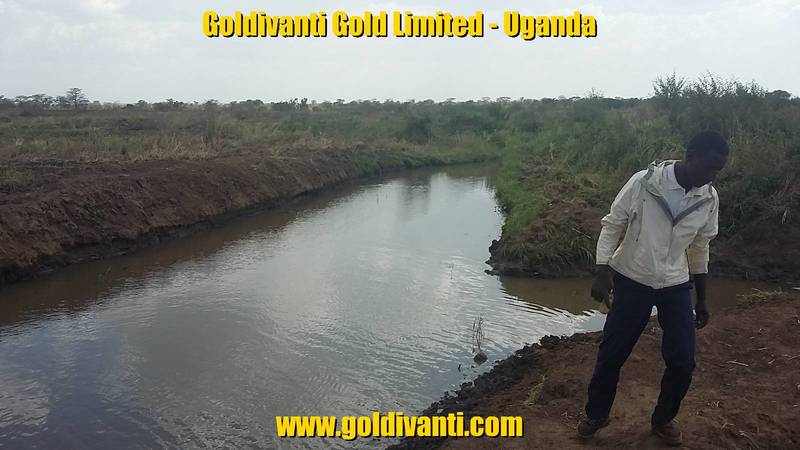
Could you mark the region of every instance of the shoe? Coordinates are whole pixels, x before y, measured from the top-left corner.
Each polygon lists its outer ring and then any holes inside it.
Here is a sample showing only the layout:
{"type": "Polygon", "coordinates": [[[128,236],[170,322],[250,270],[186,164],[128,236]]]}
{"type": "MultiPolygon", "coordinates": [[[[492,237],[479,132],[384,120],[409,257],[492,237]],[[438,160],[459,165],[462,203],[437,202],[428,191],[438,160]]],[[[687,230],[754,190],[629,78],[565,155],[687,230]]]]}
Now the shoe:
{"type": "Polygon", "coordinates": [[[577,429],[577,435],[582,439],[587,439],[592,437],[596,432],[602,428],[606,427],[609,423],[609,419],[595,420],[584,416],[578,424],[577,429]]]}
{"type": "Polygon", "coordinates": [[[661,439],[666,444],[670,446],[678,446],[682,445],[682,433],[674,419],[665,424],[657,426],[653,425],[651,429],[652,433],[661,439]]]}

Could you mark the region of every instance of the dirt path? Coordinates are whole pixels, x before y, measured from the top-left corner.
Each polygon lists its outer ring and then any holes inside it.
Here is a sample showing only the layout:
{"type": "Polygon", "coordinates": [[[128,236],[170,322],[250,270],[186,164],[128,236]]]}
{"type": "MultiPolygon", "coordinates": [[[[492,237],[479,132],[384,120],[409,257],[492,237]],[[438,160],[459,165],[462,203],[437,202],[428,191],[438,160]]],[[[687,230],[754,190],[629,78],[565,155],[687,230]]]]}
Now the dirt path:
{"type": "MultiPolygon", "coordinates": [[[[622,372],[617,397],[611,417],[612,423],[591,441],[583,442],[574,437],[574,427],[583,408],[586,386],[592,370],[600,333],[582,334],[563,339],[548,337],[539,345],[529,346],[497,365],[493,371],[478,378],[473,385],[466,386],[454,397],[445,398],[431,406],[425,413],[465,411],[467,415],[522,415],[524,422],[524,438],[427,440],[421,439],[403,441],[398,448],[480,449],[485,448],[521,449],[540,448],[662,448],[661,444],[649,434],[649,417],[658,394],[663,364],[660,354],[660,329],[654,319],[646,330],[622,372]]],[[[683,404],[678,420],[683,428],[685,448],[800,448],[800,291],[754,295],[742,300],[738,307],[714,315],[710,325],[698,333],[697,364],[693,385],[683,404]]]]}

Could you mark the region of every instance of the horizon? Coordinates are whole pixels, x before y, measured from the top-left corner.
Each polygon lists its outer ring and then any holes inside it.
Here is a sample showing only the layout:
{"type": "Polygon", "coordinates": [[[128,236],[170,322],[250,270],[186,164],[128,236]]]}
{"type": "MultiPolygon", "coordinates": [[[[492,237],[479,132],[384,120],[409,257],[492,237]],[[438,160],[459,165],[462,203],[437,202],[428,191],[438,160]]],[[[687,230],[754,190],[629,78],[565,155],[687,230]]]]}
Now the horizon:
{"type": "MultiPolygon", "coordinates": [[[[210,98],[199,100],[187,100],[170,97],[162,99],[147,99],[141,98],[130,102],[108,101],[93,98],[87,94],[86,90],[76,86],[67,89],[78,88],[86,95],[90,104],[99,104],[103,106],[118,106],[135,105],[143,100],[149,105],[167,102],[171,100],[186,105],[196,105],[201,106],[209,102],[215,102],[221,105],[251,101],[260,101],[264,104],[290,103],[294,101],[306,100],[308,104],[315,105],[329,103],[334,104],[341,103],[345,104],[366,102],[381,103],[422,103],[431,101],[435,104],[460,103],[465,103],[537,101],[551,100],[558,101],[597,98],[626,101],[635,100],[643,101],[655,97],[654,90],[645,96],[637,97],[608,96],[601,92],[594,92],[591,88],[585,93],[581,95],[568,96],[563,95],[538,97],[539,98],[501,96],[457,99],[452,97],[443,99],[421,98],[408,98],[404,99],[388,98],[361,98],[313,99],[305,97],[298,97],[270,100],[259,98],[243,98],[226,101],[210,98]]],[[[747,85],[754,84],[764,89],[765,93],[787,92],[793,100],[799,97],[794,92],[778,88],[771,88],[758,84],[757,79],[742,83],[740,80],[715,78],[724,82],[739,82],[747,85]]],[[[54,99],[65,94],[66,90],[59,94],[40,92],[11,96],[0,93],[0,99],[14,100],[20,97],[31,97],[37,95],[45,95],[54,99]]],[[[685,79],[690,82],[695,80],[685,79]]]]}

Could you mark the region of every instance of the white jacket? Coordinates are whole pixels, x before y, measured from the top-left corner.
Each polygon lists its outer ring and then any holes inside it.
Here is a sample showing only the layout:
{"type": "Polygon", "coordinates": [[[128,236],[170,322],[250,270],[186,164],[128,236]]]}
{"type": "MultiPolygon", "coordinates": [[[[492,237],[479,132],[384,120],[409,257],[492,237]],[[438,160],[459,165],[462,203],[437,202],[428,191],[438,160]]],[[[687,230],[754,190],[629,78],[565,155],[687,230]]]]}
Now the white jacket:
{"type": "Polygon", "coordinates": [[[649,168],[634,174],[621,190],[613,202],[609,214],[602,218],[602,229],[597,243],[596,264],[607,264],[621,274],[633,280],[656,289],[677,285],[689,281],[689,274],[708,273],[709,243],[717,234],[719,201],[716,189],[710,184],[688,191],[691,197],[682,212],[674,218],[665,197],[662,182],[662,170],[676,161],[665,161],[660,163],[652,163],[649,168]],[[620,244],[619,240],[624,231],[624,238],[620,244]]]}

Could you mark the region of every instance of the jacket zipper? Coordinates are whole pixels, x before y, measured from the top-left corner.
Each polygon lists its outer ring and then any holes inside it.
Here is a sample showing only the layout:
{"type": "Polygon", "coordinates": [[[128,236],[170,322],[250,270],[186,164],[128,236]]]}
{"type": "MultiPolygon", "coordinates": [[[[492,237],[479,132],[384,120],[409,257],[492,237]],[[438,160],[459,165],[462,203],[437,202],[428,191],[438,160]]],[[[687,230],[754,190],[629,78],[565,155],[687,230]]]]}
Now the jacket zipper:
{"type": "MultiPolygon", "coordinates": [[[[679,221],[686,217],[691,213],[710,201],[714,200],[713,194],[709,197],[699,201],[687,208],[676,216],[673,216],[672,212],[666,201],[660,193],[651,189],[649,181],[654,169],[651,165],[646,175],[641,181],[646,192],[653,196],[655,200],[670,220],[672,225],[670,232],[670,236],[666,254],[663,263],[664,269],[666,269],[670,251],[674,235],[675,227],[679,221]]],[[[661,270],[662,276],[660,280],[659,286],[663,287],[666,279],[666,275],[665,270],[661,270]]],[[[636,242],[638,242],[638,236],[641,230],[640,226],[640,230],[637,234],[636,242]]]]}
{"type": "Polygon", "coordinates": [[[713,197],[710,197],[699,201],[687,208],[676,216],[673,220],[673,227],[681,220],[686,217],[691,213],[700,208],[700,207],[713,200],[713,197]]]}

